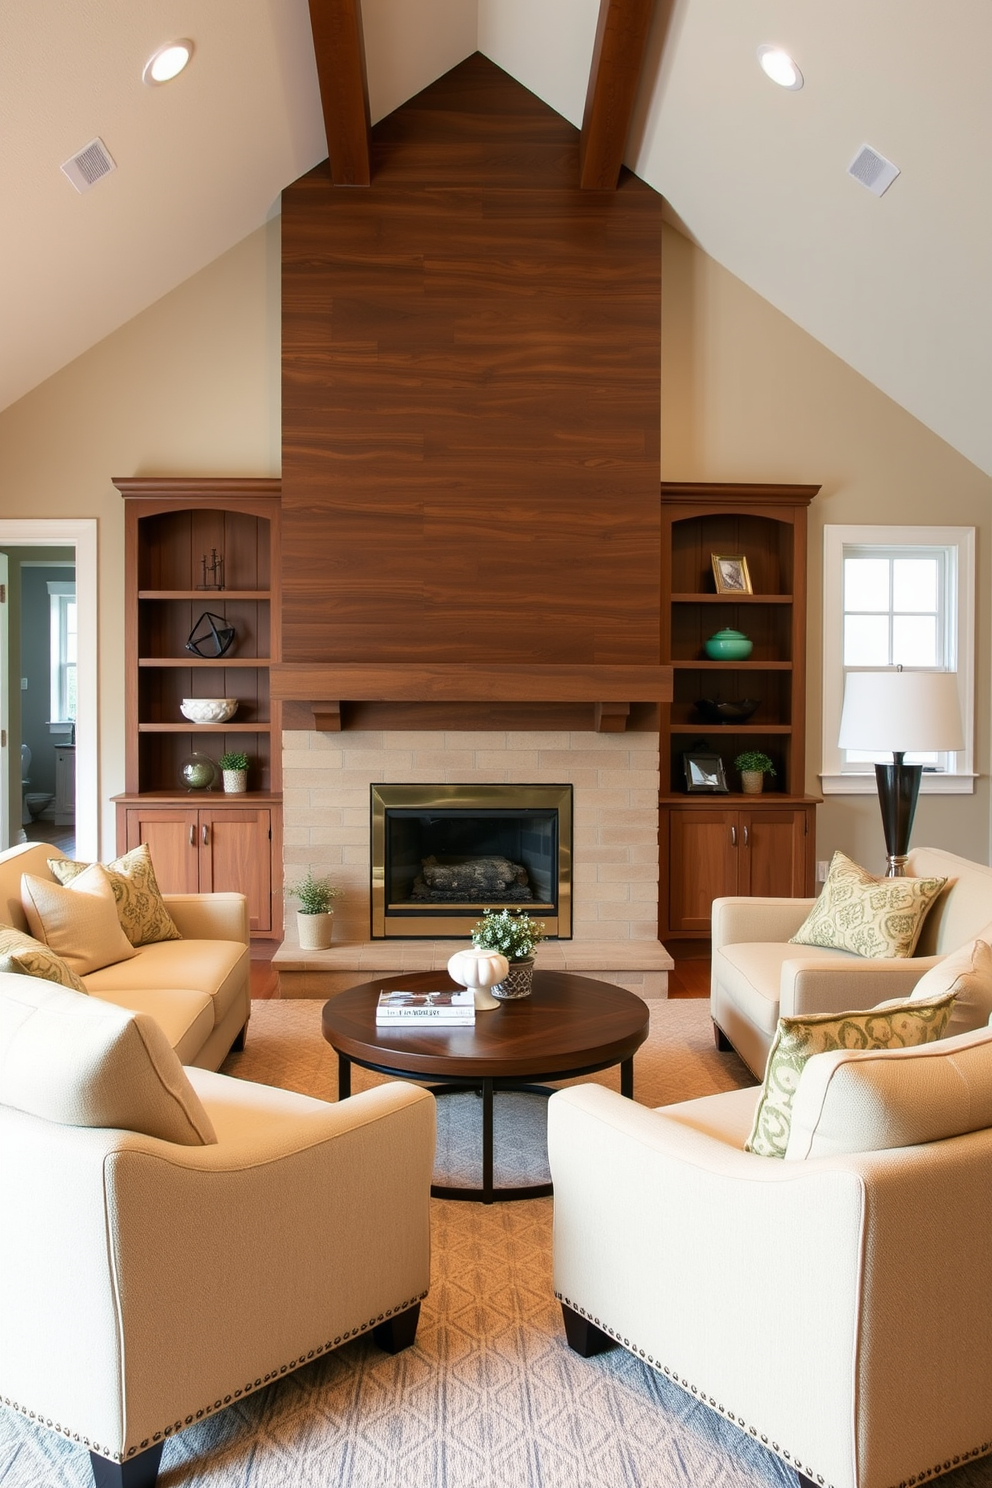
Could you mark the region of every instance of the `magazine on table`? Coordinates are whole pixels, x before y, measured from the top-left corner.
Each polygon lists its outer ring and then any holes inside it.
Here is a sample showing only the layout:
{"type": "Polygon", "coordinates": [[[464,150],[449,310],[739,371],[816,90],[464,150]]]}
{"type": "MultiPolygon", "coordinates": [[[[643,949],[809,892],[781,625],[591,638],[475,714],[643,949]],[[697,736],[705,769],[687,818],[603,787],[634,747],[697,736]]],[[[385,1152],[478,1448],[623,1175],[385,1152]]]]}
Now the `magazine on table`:
{"type": "Polygon", "coordinates": [[[402,1023],[449,1026],[470,1025],[475,1023],[474,993],[469,989],[460,988],[456,990],[420,991],[384,990],[380,993],[376,1013],[376,1023],[380,1025],[402,1023]]]}

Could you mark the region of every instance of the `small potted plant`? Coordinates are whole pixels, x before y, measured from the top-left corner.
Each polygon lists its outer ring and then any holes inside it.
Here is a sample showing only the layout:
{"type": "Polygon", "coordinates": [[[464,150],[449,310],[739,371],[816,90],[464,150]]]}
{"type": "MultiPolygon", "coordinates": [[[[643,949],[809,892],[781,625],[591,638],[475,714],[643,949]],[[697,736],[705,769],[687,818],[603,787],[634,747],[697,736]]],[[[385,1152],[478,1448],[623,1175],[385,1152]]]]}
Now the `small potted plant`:
{"type": "Polygon", "coordinates": [[[489,988],[493,996],[503,1000],[510,1000],[531,995],[534,964],[533,951],[545,937],[545,924],[534,920],[523,910],[505,908],[498,911],[487,909],[472,930],[472,941],[475,948],[500,952],[509,961],[509,972],[505,981],[489,988]]]}
{"type": "Polygon", "coordinates": [[[297,917],[300,949],[327,949],[331,944],[334,912],[333,900],[343,892],[327,877],[315,877],[312,868],[308,868],[306,875],[295,884],[287,887],[287,894],[300,902],[297,917]]]}
{"type": "Polygon", "coordinates": [[[760,751],[744,751],[735,758],[734,765],[741,775],[742,789],[744,793],[757,794],[763,791],[763,779],[766,774],[772,776],[776,774],[772,761],[767,754],[760,751]]]}
{"type": "Polygon", "coordinates": [[[229,751],[222,754],[219,763],[223,776],[223,788],[226,793],[244,793],[247,789],[247,780],[248,758],[246,753],[238,751],[229,751]]]}

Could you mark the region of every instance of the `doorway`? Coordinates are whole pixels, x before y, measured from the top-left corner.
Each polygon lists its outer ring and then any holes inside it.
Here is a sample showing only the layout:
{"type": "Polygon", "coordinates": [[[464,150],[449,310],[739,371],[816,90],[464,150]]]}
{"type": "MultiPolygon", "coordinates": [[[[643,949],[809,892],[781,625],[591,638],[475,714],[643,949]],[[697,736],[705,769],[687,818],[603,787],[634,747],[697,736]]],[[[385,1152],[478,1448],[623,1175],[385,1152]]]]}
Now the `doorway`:
{"type": "MultiPolygon", "coordinates": [[[[75,559],[78,654],[76,681],[75,756],[75,829],[76,855],[82,858],[100,857],[100,798],[98,744],[97,596],[97,525],[95,519],[8,520],[0,518],[0,549],[33,548],[72,549],[75,559]]],[[[21,821],[20,716],[20,668],[11,665],[10,646],[4,643],[0,657],[0,681],[10,721],[9,739],[11,746],[2,751],[0,789],[8,806],[2,848],[17,840],[21,821]]]]}

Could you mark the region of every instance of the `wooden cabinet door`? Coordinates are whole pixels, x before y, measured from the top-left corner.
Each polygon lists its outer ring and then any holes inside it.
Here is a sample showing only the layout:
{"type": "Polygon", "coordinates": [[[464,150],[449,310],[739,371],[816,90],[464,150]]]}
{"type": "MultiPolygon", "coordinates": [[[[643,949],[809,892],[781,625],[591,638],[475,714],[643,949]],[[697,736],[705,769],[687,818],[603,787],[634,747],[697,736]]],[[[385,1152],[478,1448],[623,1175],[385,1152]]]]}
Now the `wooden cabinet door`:
{"type": "Polygon", "coordinates": [[[235,809],[219,807],[215,809],[204,808],[198,812],[199,882],[200,892],[241,892],[247,896],[250,930],[256,934],[271,929],[272,911],[271,812],[266,809],[235,809]]]}
{"type": "Polygon", "coordinates": [[[144,842],[148,845],[158,884],[163,893],[184,893],[197,892],[199,887],[199,857],[197,844],[198,811],[179,808],[143,808],[129,807],[126,812],[126,845],[128,851],[144,842]]]}
{"type": "Polygon", "coordinates": [[[743,895],[801,897],[807,892],[806,862],[808,854],[807,814],[803,809],[763,807],[740,811],[740,856],[739,893],[743,895]]]}
{"type": "Polygon", "coordinates": [[[669,925],[672,930],[708,935],[711,927],[711,905],[714,898],[737,893],[740,831],[737,811],[729,808],[692,808],[671,810],[670,818],[669,925]]]}

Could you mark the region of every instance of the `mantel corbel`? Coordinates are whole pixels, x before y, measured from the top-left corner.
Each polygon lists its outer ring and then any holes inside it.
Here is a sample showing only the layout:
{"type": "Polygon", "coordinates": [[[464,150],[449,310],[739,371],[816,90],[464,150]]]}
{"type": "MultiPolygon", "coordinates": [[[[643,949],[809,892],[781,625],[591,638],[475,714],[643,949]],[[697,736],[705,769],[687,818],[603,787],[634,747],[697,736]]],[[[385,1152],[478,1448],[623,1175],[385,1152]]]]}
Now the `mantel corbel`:
{"type": "Polygon", "coordinates": [[[592,727],[598,732],[623,732],[633,703],[661,703],[672,700],[672,668],[658,665],[625,665],[557,663],[276,663],[270,671],[273,699],[306,703],[313,712],[315,730],[336,733],[344,727],[344,707],[347,703],[392,702],[414,705],[430,703],[507,703],[528,705],[589,704],[592,727]]]}

